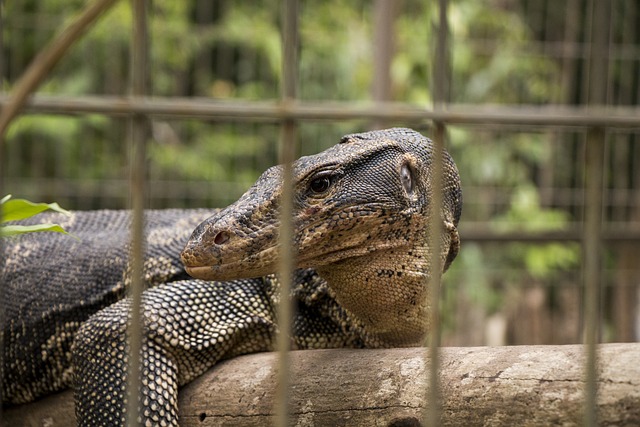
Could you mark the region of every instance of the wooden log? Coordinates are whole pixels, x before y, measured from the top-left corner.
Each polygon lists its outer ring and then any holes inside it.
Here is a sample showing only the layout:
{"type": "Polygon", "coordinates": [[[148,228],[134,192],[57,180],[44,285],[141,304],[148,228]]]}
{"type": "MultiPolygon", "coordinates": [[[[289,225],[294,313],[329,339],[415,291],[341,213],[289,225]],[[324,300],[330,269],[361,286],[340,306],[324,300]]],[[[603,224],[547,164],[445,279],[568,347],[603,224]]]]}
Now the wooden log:
{"type": "MultiPolygon", "coordinates": [[[[442,425],[568,425],[582,424],[584,350],[581,345],[535,346],[441,348],[442,425]]],[[[420,426],[426,399],[425,349],[419,348],[380,350],[355,350],[343,349],[292,352],[291,360],[290,422],[296,426],[420,426]]],[[[271,352],[238,357],[222,363],[180,391],[181,426],[263,426],[272,423],[277,355],[271,352]]],[[[640,343],[601,345],[599,349],[598,411],[600,425],[640,425],[640,343]]],[[[6,410],[3,415],[5,425],[73,426],[72,394],[65,392],[31,404],[6,410]]]]}

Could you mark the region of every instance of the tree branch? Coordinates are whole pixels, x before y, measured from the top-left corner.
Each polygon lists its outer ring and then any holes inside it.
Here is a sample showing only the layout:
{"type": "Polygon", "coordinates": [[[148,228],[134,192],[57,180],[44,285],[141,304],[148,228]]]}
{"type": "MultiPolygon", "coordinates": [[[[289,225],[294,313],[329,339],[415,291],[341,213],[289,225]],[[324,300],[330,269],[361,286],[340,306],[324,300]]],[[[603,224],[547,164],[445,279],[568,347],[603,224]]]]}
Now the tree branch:
{"type": "MultiPolygon", "coordinates": [[[[577,425],[582,423],[584,396],[584,351],[582,346],[537,346],[441,348],[442,425],[577,425]]],[[[418,426],[425,403],[426,373],[424,363],[425,348],[408,348],[381,350],[350,350],[346,349],[291,352],[292,373],[290,410],[292,423],[299,425],[347,425],[418,426]]],[[[259,426],[268,425],[274,418],[273,412],[277,354],[262,353],[238,357],[224,362],[181,390],[180,395],[181,426],[205,426],[228,425],[259,426]]],[[[598,402],[599,424],[640,425],[640,343],[601,345],[599,349],[598,402]]],[[[73,425],[72,392],[65,392],[28,405],[7,409],[2,418],[7,425],[73,425]]]]}

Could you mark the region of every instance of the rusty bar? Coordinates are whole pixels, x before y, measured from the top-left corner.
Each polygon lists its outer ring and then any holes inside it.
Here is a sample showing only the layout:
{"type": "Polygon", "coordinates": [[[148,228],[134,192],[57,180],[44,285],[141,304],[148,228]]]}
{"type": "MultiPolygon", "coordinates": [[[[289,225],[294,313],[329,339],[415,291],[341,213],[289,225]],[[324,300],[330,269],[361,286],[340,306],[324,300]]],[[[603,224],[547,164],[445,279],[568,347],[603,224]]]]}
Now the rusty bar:
{"type": "Polygon", "coordinates": [[[4,41],[4,7],[3,5],[4,1],[0,0],[0,50],[3,54],[0,57],[0,93],[4,92],[5,84],[5,74],[6,62],[5,64],[7,58],[4,54],[5,50],[4,41]]]}
{"type": "Polygon", "coordinates": [[[292,213],[293,209],[293,182],[292,163],[295,159],[296,149],[295,143],[297,131],[296,124],[290,121],[282,123],[281,135],[280,160],[283,166],[283,189],[280,212],[281,223],[279,240],[280,244],[280,261],[278,278],[280,283],[280,298],[277,315],[278,333],[276,347],[278,354],[278,379],[275,402],[275,426],[288,426],[290,372],[289,367],[290,359],[289,355],[292,331],[292,316],[294,315],[290,293],[292,286],[292,278],[295,265],[294,259],[296,255],[292,247],[293,235],[292,213]]]}
{"type": "Polygon", "coordinates": [[[436,48],[433,69],[434,80],[433,87],[433,91],[434,111],[443,112],[448,95],[447,85],[448,85],[447,77],[448,61],[447,48],[449,31],[447,14],[448,0],[439,0],[438,7],[439,14],[438,19],[438,30],[436,42],[436,48]]]}
{"type": "Polygon", "coordinates": [[[429,220],[429,235],[431,254],[429,282],[429,290],[427,294],[429,311],[427,344],[428,348],[429,364],[428,399],[426,407],[425,425],[432,426],[440,425],[441,410],[440,359],[440,353],[439,348],[441,336],[440,311],[440,297],[442,262],[440,255],[442,245],[441,236],[443,227],[442,208],[443,200],[442,191],[443,159],[444,139],[446,134],[444,123],[436,122],[433,144],[432,181],[432,191],[430,201],[432,207],[429,220]]]}
{"type": "Polygon", "coordinates": [[[373,99],[379,101],[386,101],[391,99],[391,78],[390,67],[394,51],[394,35],[395,4],[394,0],[375,0],[374,5],[373,46],[373,69],[374,76],[372,90],[373,99]]]}
{"type": "MultiPolygon", "coordinates": [[[[142,339],[142,293],[144,289],[143,274],[145,238],[144,233],[144,204],[146,193],[145,168],[146,148],[146,117],[140,114],[136,114],[131,117],[130,121],[132,152],[133,157],[131,162],[130,183],[132,214],[131,245],[131,286],[130,290],[131,308],[129,331],[129,355],[127,425],[136,426],[141,424],[140,403],[140,383],[142,339]]],[[[146,92],[147,49],[148,44],[147,23],[147,0],[132,0],[133,24],[131,55],[131,96],[136,97],[143,96],[146,92]]]]}
{"type": "MultiPolygon", "coordinates": [[[[590,427],[598,426],[597,399],[597,367],[598,363],[596,351],[599,340],[599,322],[601,318],[602,242],[603,196],[605,144],[605,128],[596,126],[589,128],[586,139],[585,168],[585,203],[583,249],[584,301],[584,339],[586,347],[585,383],[585,404],[584,425],[590,427]]],[[[590,34],[590,47],[588,67],[588,105],[605,105],[607,97],[607,82],[608,52],[611,10],[610,2],[591,0],[591,11],[592,24],[590,34]]]]}
{"type": "MultiPolygon", "coordinates": [[[[430,309],[428,323],[429,327],[428,342],[429,367],[428,396],[427,408],[425,416],[425,425],[432,426],[440,426],[442,409],[440,375],[440,344],[441,334],[440,311],[440,296],[442,264],[441,256],[443,221],[442,213],[443,199],[442,191],[443,183],[443,154],[446,131],[444,122],[436,120],[433,145],[432,180],[431,207],[429,222],[429,234],[431,254],[429,281],[429,288],[427,305],[430,309]]],[[[443,111],[446,100],[447,61],[446,48],[448,35],[447,0],[438,0],[438,23],[434,64],[433,71],[433,89],[434,111],[443,111]]]]}
{"type": "MultiPolygon", "coordinates": [[[[108,96],[85,96],[81,97],[38,95],[28,100],[23,109],[23,113],[54,114],[88,114],[93,113],[124,117],[134,114],[142,114],[153,117],[215,119],[246,121],[262,120],[276,122],[287,119],[298,120],[342,120],[373,119],[422,123],[426,120],[439,121],[450,124],[493,125],[524,125],[546,127],[579,127],[598,126],[610,128],[631,128],[640,129],[640,107],[612,107],[596,106],[586,107],[564,106],[545,106],[537,107],[516,105],[506,106],[488,106],[464,104],[447,104],[447,109],[438,110],[392,102],[378,102],[358,105],[351,102],[303,101],[291,101],[284,103],[273,101],[217,101],[178,97],[132,98],[108,96]]],[[[4,107],[9,101],[6,96],[0,96],[0,107],[4,107]]]]}
{"type": "MultiPolygon", "coordinates": [[[[395,35],[394,26],[394,22],[396,18],[397,4],[396,0],[375,0],[373,7],[373,72],[372,99],[375,101],[388,101],[392,99],[391,65],[394,53],[394,42],[395,35]]],[[[372,124],[372,128],[381,128],[385,127],[385,122],[381,120],[375,120],[372,124]]]]}
{"type": "Polygon", "coordinates": [[[286,102],[293,101],[297,96],[297,85],[298,49],[299,40],[298,27],[298,10],[299,6],[297,0],[283,0],[283,6],[282,17],[283,21],[282,36],[282,46],[283,50],[282,59],[282,100],[286,102]]]}
{"type": "Polygon", "coordinates": [[[602,241],[601,237],[605,142],[605,132],[603,128],[593,128],[588,131],[586,142],[585,186],[586,188],[583,245],[584,307],[584,338],[587,356],[585,369],[586,373],[585,398],[585,425],[590,427],[598,425],[596,412],[597,392],[597,367],[596,348],[599,341],[599,327],[601,300],[602,261],[602,241]]]}
{"type": "MultiPolygon", "coordinates": [[[[4,155],[5,147],[4,142],[5,132],[0,132],[0,198],[5,196],[4,190],[5,186],[5,172],[4,155]]],[[[4,40],[3,36],[4,30],[3,1],[0,0],[0,52],[5,52],[4,47],[4,40]]],[[[5,82],[4,68],[5,56],[0,54],[0,93],[4,91],[4,80],[5,82]]],[[[5,258],[4,239],[0,238],[0,268],[4,268],[6,260],[5,258]]],[[[4,379],[4,351],[0,356],[0,377],[4,379]]],[[[0,324],[7,325],[5,311],[0,309],[0,324]]],[[[5,286],[0,286],[0,300],[5,301],[5,286]]],[[[0,388],[0,401],[4,401],[3,391],[0,388]]],[[[3,208],[0,204],[0,218],[3,218],[3,208]]],[[[0,405],[0,418],[5,410],[0,405]]]]}
{"type": "MultiPolygon", "coordinates": [[[[280,288],[280,299],[278,307],[277,319],[279,332],[276,345],[278,353],[278,378],[275,402],[275,425],[281,427],[288,427],[289,415],[290,373],[289,367],[290,361],[289,354],[291,342],[293,319],[293,305],[290,296],[296,254],[292,246],[293,238],[293,175],[292,164],[296,157],[297,125],[292,119],[288,118],[282,121],[280,148],[280,162],[283,166],[283,188],[280,211],[280,218],[281,224],[279,232],[280,258],[279,272],[280,288]]],[[[283,0],[282,5],[282,82],[282,98],[281,103],[285,105],[295,99],[297,94],[297,60],[298,38],[298,0],[283,0]]]]}
{"type": "MultiPolygon", "coordinates": [[[[489,230],[482,230],[474,229],[468,225],[460,230],[461,239],[467,242],[492,243],[522,242],[543,244],[553,242],[582,242],[584,234],[583,231],[574,229],[544,232],[522,232],[518,231],[506,232],[497,232],[489,230]]],[[[601,233],[600,239],[608,244],[631,242],[636,242],[640,241],[640,230],[608,230],[601,233]]]]}

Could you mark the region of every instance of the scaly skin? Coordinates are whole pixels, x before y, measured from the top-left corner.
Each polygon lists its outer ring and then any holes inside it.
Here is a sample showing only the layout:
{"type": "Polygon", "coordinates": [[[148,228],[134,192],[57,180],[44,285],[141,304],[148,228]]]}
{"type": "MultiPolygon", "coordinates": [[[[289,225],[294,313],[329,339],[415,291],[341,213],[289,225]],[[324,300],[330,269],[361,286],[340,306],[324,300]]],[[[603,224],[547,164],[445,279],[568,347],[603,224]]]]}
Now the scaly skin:
{"type": "MultiPolygon", "coordinates": [[[[295,348],[374,347],[407,346],[420,342],[428,332],[428,282],[433,273],[429,266],[432,251],[428,236],[432,174],[432,146],[429,140],[406,128],[345,136],[339,144],[315,156],[303,157],[294,163],[294,247],[298,255],[292,295],[297,307],[292,340],[295,348]]],[[[141,424],[145,425],[178,425],[177,388],[197,377],[220,360],[244,353],[271,350],[277,330],[274,320],[280,285],[274,273],[278,262],[278,217],[282,169],[270,168],[237,202],[198,225],[185,246],[189,231],[204,217],[203,211],[148,212],[148,243],[145,278],[150,287],[143,294],[143,328],[141,424]],[[195,278],[187,280],[177,258],[181,248],[185,270],[195,278]]],[[[117,211],[77,213],[68,225],[82,240],[78,243],[60,240],[62,236],[46,237],[43,244],[34,237],[18,240],[9,250],[1,278],[8,283],[10,302],[0,303],[9,311],[3,327],[3,402],[20,403],[68,385],[72,377],[76,392],[76,412],[80,425],[120,425],[124,423],[128,358],[126,334],[130,301],[122,298],[129,281],[127,273],[128,224],[117,211]],[[18,377],[26,371],[33,375],[17,386],[18,377]],[[37,296],[41,289],[46,291],[44,299],[37,296]],[[52,263],[42,262],[49,255],[52,263]]],[[[442,216],[444,220],[441,257],[444,272],[459,250],[457,224],[461,210],[460,181],[453,161],[445,154],[442,216]]]]}
{"type": "MultiPolygon", "coordinates": [[[[299,268],[314,268],[327,283],[340,305],[358,320],[378,345],[408,345],[420,342],[428,328],[427,282],[430,275],[431,251],[427,234],[430,215],[431,169],[432,145],[424,137],[410,130],[395,129],[347,136],[337,145],[319,154],[299,159],[294,166],[294,234],[299,268]]],[[[276,270],[278,262],[278,202],[282,187],[282,167],[274,167],[265,172],[252,188],[234,204],[214,215],[196,229],[181,255],[189,275],[205,280],[228,280],[234,278],[263,276],[276,270]]],[[[445,234],[442,240],[442,264],[446,269],[458,252],[459,239],[456,227],[461,211],[461,194],[458,173],[450,157],[445,154],[443,212],[445,234]]]]}

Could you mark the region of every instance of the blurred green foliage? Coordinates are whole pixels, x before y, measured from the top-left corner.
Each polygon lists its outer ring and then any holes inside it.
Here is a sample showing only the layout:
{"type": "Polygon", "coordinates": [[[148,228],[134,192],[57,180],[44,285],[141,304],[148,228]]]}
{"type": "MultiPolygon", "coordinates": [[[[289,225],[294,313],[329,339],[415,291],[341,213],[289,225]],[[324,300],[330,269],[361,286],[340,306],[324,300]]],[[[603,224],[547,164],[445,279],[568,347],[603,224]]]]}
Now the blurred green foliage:
{"type": "MultiPolygon", "coordinates": [[[[258,100],[278,99],[281,55],[278,8],[266,0],[250,2],[217,1],[210,4],[169,0],[153,0],[150,13],[150,91],[152,95],[258,100]]],[[[546,104],[557,98],[559,63],[544,56],[526,54],[534,35],[517,7],[500,7],[497,3],[472,0],[451,0],[449,10],[452,41],[449,50],[451,62],[450,100],[454,102],[492,104],[546,104]]],[[[492,188],[506,196],[503,204],[497,205],[492,197],[472,194],[464,211],[462,223],[485,224],[496,230],[560,230],[573,221],[568,212],[541,204],[537,176],[553,159],[554,147],[548,133],[450,127],[448,146],[460,169],[464,188],[492,188]]],[[[189,120],[153,121],[148,152],[152,182],[209,182],[213,189],[198,201],[214,206],[231,202],[277,159],[278,127],[270,124],[249,125],[189,120]]],[[[9,174],[31,178],[64,177],[83,180],[87,183],[121,179],[127,176],[127,127],[122,120],[90,115],[70,118],[59,116],[23,116],[12,125],[8,138],[9,174]],[[41,159],[34,167],[33,153],[42,151],[41,159]]],[[[373,74],[373,2],[340,0],[329,2],[302,1],[300,24],[299,88],[302,99],[366,101],[370,99],[373,74]]],[[[129,50],[132,17],[129,2],[119,2],[62,61],[39,92],[63,95],[97,94],[120,95],[128,92],[129,50]]],[[[577,264],[578,247],[560,244],[537,245],[513,244],[488,253],[475,245],[464,246],[446,281],[491,312],[499,306],[507,277],[495,277],[492,265],[527,270],[532,278],[550,280],[577,264]]],[[[431,101],[435,30],[435,2],[405,0],[395,22],[395,54],[390,68],[393,100],[427,106],[431,101]]],[[[63,0],[26,0],[4,4],[7,25],[4,29],[6,52],[13,55],[7,85],[9,89],[32,57],[84,2],[63,0]],[[21,23],[36,15],[48,18],[35,30],[21,23]]],[[[305,123],[300,126],[301,153],[308,154],[333,145],[341,134],[367,129],[368,123],[305,123]]],[[[453,292],[448,292],[445,307],[454,305],[453,292]]],[[[178,206],[189,202],[173,200],[168,204],[178,206]]]]}

